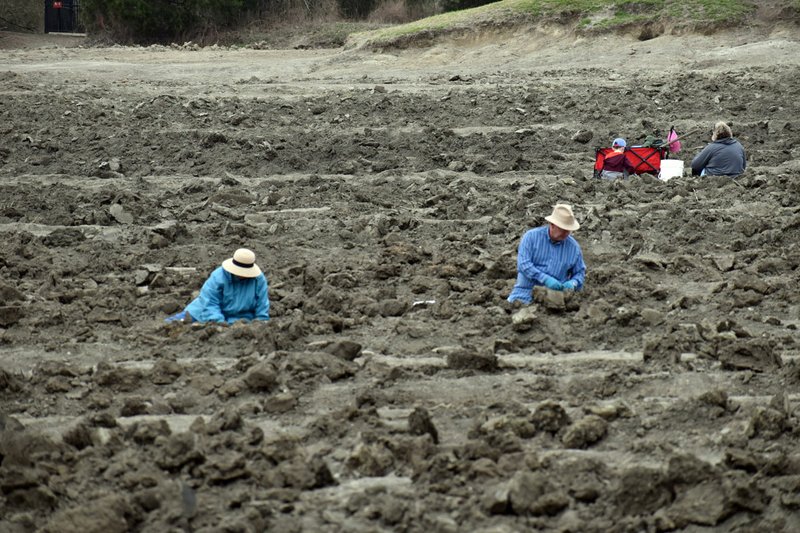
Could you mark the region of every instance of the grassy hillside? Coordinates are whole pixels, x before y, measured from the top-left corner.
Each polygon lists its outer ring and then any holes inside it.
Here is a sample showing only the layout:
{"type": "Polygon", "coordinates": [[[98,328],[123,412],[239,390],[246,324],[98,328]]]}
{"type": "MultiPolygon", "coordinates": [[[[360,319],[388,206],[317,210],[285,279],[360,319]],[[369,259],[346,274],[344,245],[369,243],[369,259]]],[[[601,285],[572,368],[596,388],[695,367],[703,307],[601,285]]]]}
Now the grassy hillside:
{"type": "Polygon", "coordinates": [[[765,17],[797,23],[800,10],[800,0],[765,2],[738,0],[504,0],[471,9],[446,13],[398,26],[352,35],[349,44],[353,46],[364,45],[377,47],[410,46],[422,44],[440,35],[466,33],[488,27],[517,26],[529,24],[555,23],[573,26],[576,31],[586,33],[616,31],[631,28],[646,29],[643,39],[661,33],[667,28],[708,32],[723,28],[747,24],[759,17],[765,17]]]}

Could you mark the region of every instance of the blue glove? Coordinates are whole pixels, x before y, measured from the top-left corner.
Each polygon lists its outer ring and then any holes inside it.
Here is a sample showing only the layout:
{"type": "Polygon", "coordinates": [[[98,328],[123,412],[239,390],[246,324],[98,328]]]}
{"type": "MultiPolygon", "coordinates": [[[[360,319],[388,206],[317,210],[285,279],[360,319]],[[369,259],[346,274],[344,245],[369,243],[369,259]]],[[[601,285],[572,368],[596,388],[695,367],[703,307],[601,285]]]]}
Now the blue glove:
{"type": "Polygon", "coordinates": [[[578,285],[577,281],[573,280],[568,280],[570,281],[567,281],[562,284],[563,290],[576,290],[578,285]]]}
{"type": "Polygon", "coordinates": [[[554,278],[549,276],[545,278],[544,285],[549,289],[559,291],[563,290],[562,284],[554,278]]]}

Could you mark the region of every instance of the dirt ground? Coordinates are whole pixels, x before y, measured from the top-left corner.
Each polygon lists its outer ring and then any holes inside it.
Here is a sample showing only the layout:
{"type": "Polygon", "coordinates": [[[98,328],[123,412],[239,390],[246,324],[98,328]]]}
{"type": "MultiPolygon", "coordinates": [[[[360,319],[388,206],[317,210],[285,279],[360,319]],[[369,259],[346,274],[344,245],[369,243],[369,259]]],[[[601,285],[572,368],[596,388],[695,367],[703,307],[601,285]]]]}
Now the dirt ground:
{"type": "Polygon", "coordinates": [[[349,49],[288,51],[182,47],[19,46],[0,41],[0,532],[249,531],[574,531],[800,531],[800,464],[798,415],[800,294],[800,125],[800,41],[795,33],[662,36],[645,42],[617,35],[586,40],[554,27],[446,41],[430,48],[384,51],[349,49]],[[678,156],[687,166],[719,119],[728,121],[748,152],[748,170],[738,179],[640,176],[627,181],[603,182],[592,179],[594,149],[621,135],[634,144],[675,129],[688,135],[678,156]],[[505,302],[515,279],[517,243],[526,229],[539,225],[558,200],[574,204],[587,268],[586,290],[561,298],[545,292],[528,308],[505,302]],[[187,305],[213,268],[240,246],[252,247],[270,283],[271,321],[233,326],[166,324],[163,318],[187,305]]]}

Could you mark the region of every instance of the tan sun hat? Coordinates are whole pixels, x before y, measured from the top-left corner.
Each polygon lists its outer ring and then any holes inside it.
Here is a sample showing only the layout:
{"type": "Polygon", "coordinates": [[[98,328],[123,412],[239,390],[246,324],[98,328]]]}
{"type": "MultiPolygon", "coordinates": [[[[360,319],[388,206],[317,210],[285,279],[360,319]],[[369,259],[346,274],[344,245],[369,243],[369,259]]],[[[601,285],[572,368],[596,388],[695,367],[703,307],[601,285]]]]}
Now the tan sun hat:
{"type": "Polygon", "coordinates": [[[246,278],[254,278],[258,276],[262,273],[260,269],[255,263],[255,253],[249,249],[241,248],[235,251],[232,258],[226,259],[222,264],[223,269],[228,272],[235,275],[246,278]]]}
{"type": "Polygon", "coordinates": [[[570,231],[574,231],[578,230],[580,226],[574,216],[571,206],[566,204],[556,204],[551,215],[545,217],[545,220],[557,226],[562,229],[570,231]]]}

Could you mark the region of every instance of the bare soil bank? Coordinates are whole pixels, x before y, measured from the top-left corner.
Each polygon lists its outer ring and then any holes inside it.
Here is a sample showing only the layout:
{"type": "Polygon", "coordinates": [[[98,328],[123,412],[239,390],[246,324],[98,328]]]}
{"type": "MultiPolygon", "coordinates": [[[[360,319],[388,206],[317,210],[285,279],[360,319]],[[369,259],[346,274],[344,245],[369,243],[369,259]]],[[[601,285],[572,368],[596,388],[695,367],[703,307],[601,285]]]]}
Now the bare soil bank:
{"type": "MultiPolygon", "coordinates": [[[[335,50],[303,51],[143,48],[8,49],[0,59],[0,412],[0,529],[4,531],[521,531],[791,531],[800,529],[800,465],[797,405],[800,241],[798,115],[800,45],[794,34],[663,37],[643,42],[610,37],[590,40],[519,33],[513,38],[479,37],[396,54],[335,50]],[[728,120],[749,153],[749,170],[737,180],[682,177],[663,184],[651,175],[612,184],[591,179],[594,149],[621,135],[630,141],[711,126],[718,119],[728,120]],[[551,299],[522,310],[504,303],[515,276],[515,248],[524,229],[539,224],[557,200],[575,205],[588,272],[586,290],[563,301],[551,299]],[[184,306],[216,265],[243,244],[254,249],[269,278],[273,320],[231,327],[166,325],[162,318],[184,306]]],[[[707,141],[704,133],[685,140],[685,162],[707,141]]]]}

